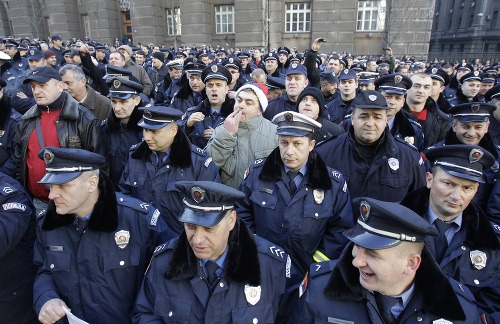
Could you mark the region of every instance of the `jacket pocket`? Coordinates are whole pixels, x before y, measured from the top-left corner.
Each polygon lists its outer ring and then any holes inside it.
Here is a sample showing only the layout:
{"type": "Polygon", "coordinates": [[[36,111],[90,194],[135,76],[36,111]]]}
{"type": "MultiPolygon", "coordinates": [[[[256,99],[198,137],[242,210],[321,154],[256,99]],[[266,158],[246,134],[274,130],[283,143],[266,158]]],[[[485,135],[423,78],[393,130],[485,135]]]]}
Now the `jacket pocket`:
{"type": "Polygon", "coordinates": [[[272,308],[270,304],[264,304],[260,305],[250,306],[240,308],[236,308],[232,310],[232,323],[274,323],[274,319],[273,312],[272,308]]]}
{"type": "Polygon", "coordinates": [[[128,267],[137,266],[139,265],[140,257],[140,253],[139,249],[135,248],[126,249],[119,251],[109,251],[103,252],[103,268],[104,272],[111,270],[118,269],[123,269],[128,267]]]}
{"type": "Polygon", "coordinates": [[[332,216],[333,204],[329,197],[326,196],[324,191],[318,189],[314,190],[309,187],[309,191],[306,196],[304,201],[304,205],[303,213],[304,217],[308,218],[319,219],[326,218],[332,216]]]}
{"type": "Polygon", "coordinates": [[[277,203],[278,197],[271,194],[260,191],[253,191],[250,197],[250,200],[263,208],[266,208],[275,209],[277,203]]]}
{"type": "Polygon", "coordinates": [[[407,177],[381,177],[380,180],[382,185],[383,185],[394,188],[400,188],[408,186],[411,180],[407,177]]]}
{"type": "Polygon", "coordinates": [[[143,176],[138,174],[132,173],[130,173],[128,179],[128,184],[132,186],[134,188],[143,188],[145,183],[146,177],[143,176]]]}
{"type": "Polygon", "coordinates": [[[175,299],[165,296],[157,295],[155,301],[154,310],[154,314],[163,318],[166,323],[188,323],[191,310],[191,303],[183,300],[175,299]]]}
{"type": "Polygon", "coordinates": [[[69,272],[71,269],[71,252],[67,252],[61,251],[57,252],[51,251],[46,251],[46,255],[45,266],[48,269],[53,272],[60,271],[64,271],[69,272]]]}

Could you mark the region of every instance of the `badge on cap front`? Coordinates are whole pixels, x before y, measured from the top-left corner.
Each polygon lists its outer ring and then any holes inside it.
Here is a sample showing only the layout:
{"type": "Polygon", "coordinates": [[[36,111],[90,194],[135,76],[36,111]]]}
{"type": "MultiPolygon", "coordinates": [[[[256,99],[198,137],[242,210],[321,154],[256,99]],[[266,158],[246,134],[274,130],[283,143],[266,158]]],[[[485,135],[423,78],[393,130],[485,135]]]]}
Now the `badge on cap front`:
{"type": "Polygon", "coordinates": [[[370,211],[370,206],[367,201],[362,201],[360,205],[360,215],[363,221],[366,222],[367,222],[369,217],[370,211]]]}
{"type": "Polygon", "coordinates": [[[479,71],[474,71],[474,76],[477,76],[475,77],[479,76],[479,71]]]}
{"type": "Polygon", "coordinates": [[[205,198],[205,190],[204,190],[199,187],[192,187],[191,190],[191,195],[193,200],[198,203],[202,202],[205,198]]]}
{"type": "Polygon", "coordinates": [[[475,251],[470,251],[470,256],[471,262],[474,266],[475,268],[479,270],[483,269],[486,265],[487,257],[486,253],[478,250],[473,250],[475,251]]]}
{"type": "Polygon", "coordinates": [[[215,72],[214,73],[218,71],[218,69],[217,65],[212,65],[211,70],[213,71],[211,72],[215,72]]]}
{"type": "Polygon", "coordinates": [[[481,158],[484,154],[485,153],[478,149],[472,149],[469,155],[469,161],[470,163],[474,163],[480,160],[481,158]]]}
{"type": "Polygon", "coordinates": [[[377,98],[377,96],[373,95],[369,95],[368,98],[370,101],[374,102],[377,98]]]}
{"type": "Polygon", "coordinates": [[[349,72],[348,68],[347,70],[346,68],[343,72],[344,74],[348,74],[349,72]]]}
{"type": "Polygon", "coordinates": [[[479,111],[480,107],[480,105],[478,104],[474,104],[470,106],[472,107],[471,108],[472,112],[477,113],[479,111]]]}
{"type": "Polygon", "coordinates": [[[399,160],[396,158],[389,158],[388,160],[388,164],[390,168],[394,171],[398,170],[399,168],[399,160]]]}
{"type": "Polygon", "coordinates": [[[122,249],[123,249],[128,245],[130,237],[130,235],[129,231],[123,230],[121,230],[115,233],[115,241],[118,247],[122,249]]]}
{"type": "Polygon", "coordinates": [[[436,68],[432,68],[431,72],[432,74],[436,74],[438,71],[438,69],[436,68]]]}
{"type": "Polygon", "coordinates": [[[35,53],[35,51],[34,50],[30,50],[29,54],[30,52],[30,55],[34,55],[35,53]]]}
{"type": "Polygon", "coordinates": [[[454,323],[443,318],[436,320],[433,321],[433,324],[452,324],[454,323]]]}
{"type": "Polygon", "coordinates": [[[397,75],[394,77],[394,81],[396,85],[397,84],[403,79],[401,75],[397,75]]]}
{"type": "Polygon", "coordinates": [[[113,82],[113,86],[116,90],[117,89],[121,86],[121,81],[117,80],[114,80],[113,82]]]}
{"type": "Polygon", "coordinates": [[[297,67],[297,63],[293,63],[291,66],[293,67],[291,68],[296,68],[297,67]]]}
{"type": "Polygon", "coordinates": [[[51,151],[46,149],[44,153],[44,160],[46,164],[50,164],[53,160],[54,159],[54,155],[51,151]]]}
{"type": "Polygon", "coordinates": [[[244,291],[247,302],[251,304],[252,305],[256,305],[256,303],[260,300],[261,294],[261,286],[255,286],[257,287],[246,285],[245,286],[244,291]]]}

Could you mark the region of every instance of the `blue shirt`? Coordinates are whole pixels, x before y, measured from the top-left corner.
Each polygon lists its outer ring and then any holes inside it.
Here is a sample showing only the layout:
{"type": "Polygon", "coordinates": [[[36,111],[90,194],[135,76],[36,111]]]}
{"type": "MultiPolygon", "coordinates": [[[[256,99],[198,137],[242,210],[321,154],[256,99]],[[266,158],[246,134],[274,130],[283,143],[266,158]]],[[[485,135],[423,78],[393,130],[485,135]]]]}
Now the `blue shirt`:
{"type": "Polygon", "coordinates": [[[170,152],[170,147],[165,153],[165,155],[161,158],[161,162],[160,164],[158,153],[157,151],[152,151],[153,155],[151,156],[152,160],[154,159],[154,161],[152,161],[157,166],[166,162],[169,156],[170,152]]]}
{"type": "MultiPolygon", "coordinates": [[[[458,232],[461,228],[461,227],[463,216],[461,212],[452,222],[454,225],[449,228],[445,233],[448,243],[449,244],[453,238],[454,234],[458,232]]],[[[434,212],[430,206],[428,208],[428,219],[431,224],[435,224],[433,223],[439,218],[434,212]]],[[[445,223],[449,223],[451,222],[447,222],[445,223]]]]}
{"type": "MultiPolygon", "coordinates": [[[[294,179],[295,184],[297,187],[298,188],[301,183],[303,178],[304,178],[307,171],[307,161],[306,161],[303,167],[299,168],[297,176],[294,179]]],[[[285,169],[285,173],[287,173],[288,175],[288,171],[292,171],[285,165],[284,167],[285,169]]]]}
{"type": "MultiPolygon", "coordinates": [[[[227,246],[223,254],[216,260],[214,260],[219,267],[216,271],[216,274],[219,278],[222,273],[224,264],[228,251],[227,246]]],[[[202,259],[198,262],[200,262],[200,266],[204,269],[205,274],[208,276],[207,270],[205,266],[206,262],[210,259],[202,259]]]]}

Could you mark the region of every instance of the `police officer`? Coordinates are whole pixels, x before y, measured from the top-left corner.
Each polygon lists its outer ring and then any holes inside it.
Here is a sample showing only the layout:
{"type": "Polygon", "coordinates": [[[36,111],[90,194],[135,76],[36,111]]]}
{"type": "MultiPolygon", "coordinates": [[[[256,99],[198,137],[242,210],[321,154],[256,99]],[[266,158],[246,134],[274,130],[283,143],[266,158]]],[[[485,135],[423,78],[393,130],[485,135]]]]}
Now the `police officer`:
{"type": "Polygon", "coordinates": [[[441,271],[424,245],[424,238],[438,234],[436,229],[424,219],[407,208],[394,203],[381,201],[366,197],[360,197],[353,201],[359,217],[356,225],[343,234],[352,242],[344,250],[339,260],[311,265],[309,274],[301,286],[301,298],[291,317],[291,322],[300,323],[444,323],[482,323],[471,292],[454,280],[447,278],[441,271]]]}
{"type": "Polygon", "coordinates": [[[144,272],[155,245],[172,238],[173,234],[160,217],[159,211],[138,200],[115,192],[109,177],[98,168],[105,162],[104,156],[80,149],[47,147],[39,152],[39,157],[46,162],[46,173],[39,182],[50,187],[49,204],[46,212],[38,219],[34,257],[34,263],[40,267],[35,279],[33,300],[39,321],[43,323],[53,323],[65,316],[65,306],[76,316],[90,323],[131,323],[130,313],[144,272]]]}
{"type": "Polygon", "coordinates": [[[425,171],[423,162],[416,148],[406,142],[401,138],[392,136],[387,127],[387,102],[383,95],[376,91],[365,90],[357,94],[352,104],[352,124],[347,133],[343,134],[332,140],[324,142],[316,149],[327,165],[340,171],[346,179],[351,197],[367,196],[388,201],[400,201],[409,192],[421,187],[425,180],[425,171]]]}
{"type": "Polygon", "coordinates": [[[9,158],[14,152],[14,150],[16,127],[22,116],[22,115],[13,109],[12,109],[10,101],[4,90],[6,83],[4,79],[0,79],[0,167],[2,167],[9,158]]]}
{"type": "Polygon", "coordinates": [[[338,78],[339,82],[340,95],[335,99],[327,104],[327,109],[329,116],[330,120],[335,123],[340,124],[344,120],[345,116],[351,113],[351,105],[353,101],[356,96],[358,84],[357,76],[354,70],[348,69],[344,69],[340,74],[338,78]]]}
{"type": "Polygon", "coordinates": [[[5,45],[5,53],[9,55],[10,59],[5,65],[2,65],[0,72],[0,77],[7,82],[7,86],[5,89],[5,94],[11,98],[16,95],[12,91],[22,82],[23,72],[29,69],[29,65],[26,59],[22,57],[20,52],[18,49],[18,44],[15,40],[11,39],[7,39],[5,45]]]}
{"type": "Polygon", "coordinates": [[[274,323],[282,318],[281,311],[284,299],[286,286],[291,277],[291,264],[290,259],[281,248],[251,233],[242,221],[238,218],[235,209],[235,201],[244,198],[244,194],[233,188],[218,183],[203,181],[178,181],[175,186],[181,192],[184,208],[178,219],[185,225],[179,238],[157,247],[150,267],[140,290],[134,310],[134,323],[155,322],[197,323],[234,322],[259,323],[274,323]]]}
{"type": "Polygon", "coordinates": [[[181,118],[182,112],[174,108],[159,106],[139,108],[143,113],[143,117],[138,124],[143,128],[143,141],[130,149],[129,156],[118,188],[124,193],[145,201],[154,205],[160,210],[167,224],[178,234],[182,231],[182,224],[178,221],[178,216],[182,209],[182,201],[180,193],[175,187],[175,182],[181,180],[203,180],[220,182],[220,176],[217,168],[205,151],[191,144],[186,135],[176,122],[181,118]]]}
{"type": "Polygon", "coordinates": [[[375,80],[376,89],[385,97],[388,106],[387,115],[387,123],[391,134],[406,141],[408,143],[416,147],[420,151],[424,151],[424,136],[421,127],[408,112],[402,109],[405,102],[405,97],[407,90],[411,88],[412,82],[409,77],[397,74],[389,74],[375,80]]]}
{"type": "Polygon", "coordinates": [[[103,120],[100,126],[101,136],[103,143],[106,160],[109,166],[109,175],[116,189],[118,190],[118,184],[121,178],[128,157],[128,153],[132,145],[139,144],[142,140],[143,130],[138,124],[142,116],[142,112],[137,109],[141,104],[141,98],[139,95],[143,89],[142,85],[136,82],[118,77],[114,77],[107,80],[110,90],[108,96],[111,100],[112,112],[108,115],[107,119],[103,120]]]}
{"type": "Polygon", "coordinates": [[[343,177],[339,172],[327,167],[323,161],[314,150],[315,142],[312,135],[322,124],[302,114],[293,112],[282,112],[274,117],[273,122],[278,126],[277,130],[279,146],[265,159],[256,160],[250,168],[240,187],[246,196],[244,200],[238,203],[237,211],[239,216],[255,234],[283,247],[297,264],[300,273],[305,274],[314,257],[318,260],[333,259],[338,257],[346,242],[340,233],[353,224],[351,206],[347,186],[343,177]]]}
{"type": "Polygon", "coordinates": [[[443,141],[436,143],[434,147],[453,144],[476,145],[481,147],[486,150],[494,156],[496,161],[494,165],[490,168],[483,170],[484,182],[481,183],[477,192],[473,200],[479,207],[485,210],[487,201],[493,186],[499,174],[499,170],[500,148],[494,144],[492,138],[488,132],[491,113],[495,110],[495,106],[489,104],[477,102],[472,102],[458,105],[450,108],[449,112],[453,118],[451,128],[447,133],[443,141]]]}
{"type": "Polygon", "coordinates": [[[486,92],[485,97],[486,102],[495,105],[496,109],[493,111],[492,116],[494,118],[490,118],[490,124],[487,132],[491,135],[493,141],[496,146],[500,145],[500,84],[495,86],[486,92]]]}
{"type": "Polygon", "coordinates": [[[435,101],[439,109],[444,112],[447,113],[450,107],[449,103],[445,96],[445,87],[449,84],[450,80],[450,76],[443,69],[435,67],[430,67],[427,71],[432,80],[431,91],[430,97],[435,101]]]}
{"type": "Polygon", "coordinates": [[[451,107],[461,104],[472,102],[476,102],[480,101],[478,94],[479,93],[483,76],[482,72],[478,71],[474,71],[464,75],[459,79],[460,83],[460,89],[456,90],[456,96],[448,100],[451,107]]]}
{"type": "Polygon", "coordinates": [[[224,121],[227,116],[233,112],[234,100],[228,97],[228,84],[231,83],[232,75],[228,69],[221,65],[211,65],[203,70],[201,75],[202,81],[205,85],[206,98],[198,105],[187,109],[187,115],[183,117],[182,125],[186,134],[193,144],[201,148],[206,146],[213,133],[215,128],[224,121]]]}
{"type": "Polygon", "coordinates": [[[320,86],[322,93],[324,97],[325,104],[327,104],[335,99],[340,96],[340,92],[338,90],[338,78],[330,71],[325,71],[320,73],[319,77],[320,81],[320,86]]]}
{"type": "MultiPolygon", "coordinates": [[[[205,85],[201,76],[202,71],[206,67],[201,60],[200,62],[195,58],[188,58],[184,64],[184,70],[185,74],[181,77],[180,81],[182,84],[179,89],[178,92],[172,95],[171,107],[183,111],[181,112],[186,112],[188,108],[196,106],[202,102],[206,98],[204,91],[205,85]]],[[[170,97],[170,93],[165,96],[170,97]]]]}
{"type": "Polygon", "coordinates": [[[35,210],[30,196],[19,183],[7,175],[0,173],[0,229],[2,233],[0,237],[0,310],[2,322],[9,323],[36,323],[36,315],[33,308],[33,281],[37,270],[33,262],[33,244],[35,237],[35,210]]]}
{"type": "Polygon", "coordinates": [[[474,295],[481,313],[485,314],[487,323],[498,323],[500,319],[500,297],[499,274],[497,270],[500,260],[499,250],[500,246],[499,236],[500,232],[498,225],[491,223],[481,209],[471,202],[478,189],[479,183],[483,182],[483,172],[491,167],[495,161],[493,156],[489,152],[478,146],[460,144],[431,148],[425,153],[432,166],[431,172],[426,173],[427,186],[407,195],[401,203],[411,209],[434,225],[441,234],[436,238],[428,237],[424,240],[430,251],[445,274],[460,282],[469,288],[474,295]]]}

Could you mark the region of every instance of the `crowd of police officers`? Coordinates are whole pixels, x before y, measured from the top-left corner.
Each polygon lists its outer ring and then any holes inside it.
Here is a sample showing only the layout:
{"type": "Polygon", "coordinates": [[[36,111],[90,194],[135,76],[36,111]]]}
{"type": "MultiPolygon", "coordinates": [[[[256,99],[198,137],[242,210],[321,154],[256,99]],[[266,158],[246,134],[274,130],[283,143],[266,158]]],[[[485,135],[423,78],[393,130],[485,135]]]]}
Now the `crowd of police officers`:
{"type": "Polygon", "coordinates": [[[177,48],[140,44],[103,45],[97,41],[68,40],[54,34],[49,40],[2,38],[0,49],[0,319],[3,323],[65,323],[72,314],[90,323],[238,323],[242,322],[335,323],[500,323],[500,180],[500,65],[489,61],[421,62],[409,57],[395,57],[389,47],[379,56],[321,53],[322,38],[315,39],[305,52],[282,46],[267,53],[259,49],[236,49],[203,45],[177,48]],[[220,157],[227,148],[215,145],[221,135],[232,147],[222,163],[220,157]]]}

